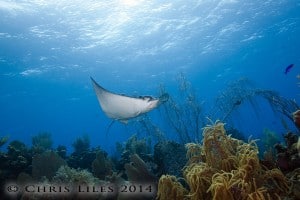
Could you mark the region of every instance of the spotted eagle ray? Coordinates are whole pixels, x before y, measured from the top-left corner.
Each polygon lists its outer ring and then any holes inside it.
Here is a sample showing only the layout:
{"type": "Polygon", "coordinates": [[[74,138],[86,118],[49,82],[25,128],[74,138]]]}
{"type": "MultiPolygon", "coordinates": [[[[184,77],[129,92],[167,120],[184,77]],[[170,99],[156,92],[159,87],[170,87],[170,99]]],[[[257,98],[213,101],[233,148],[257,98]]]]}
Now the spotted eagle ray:
{"type": "Polygon", "coordinates": [[[167,93],[162,94],[159,98],[155,98],[148,96],[132,97],[114,93],[107,90],[102,87],[91,77],[92,82],[96,93],[97,98],[102,109],[106,116],[114,120],[117,120],[123,123],[127,123],[131,119],[137,117],[150,111],[154,109],[160,105],[168,100],[169,96],[167,93]]]}

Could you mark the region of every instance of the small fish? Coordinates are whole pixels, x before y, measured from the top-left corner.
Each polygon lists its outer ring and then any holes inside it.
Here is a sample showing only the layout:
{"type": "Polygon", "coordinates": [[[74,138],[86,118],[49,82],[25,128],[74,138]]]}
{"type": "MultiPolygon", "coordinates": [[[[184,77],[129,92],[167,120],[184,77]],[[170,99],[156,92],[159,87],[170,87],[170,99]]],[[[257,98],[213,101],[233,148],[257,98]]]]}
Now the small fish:
{"type": "Polygon", "coordinates": [[[284,73],[287,74],[289,72],[291,72],[289,71],[293,68],[294,64],[289,64],[291,65],[287,66],[284,73]]]}

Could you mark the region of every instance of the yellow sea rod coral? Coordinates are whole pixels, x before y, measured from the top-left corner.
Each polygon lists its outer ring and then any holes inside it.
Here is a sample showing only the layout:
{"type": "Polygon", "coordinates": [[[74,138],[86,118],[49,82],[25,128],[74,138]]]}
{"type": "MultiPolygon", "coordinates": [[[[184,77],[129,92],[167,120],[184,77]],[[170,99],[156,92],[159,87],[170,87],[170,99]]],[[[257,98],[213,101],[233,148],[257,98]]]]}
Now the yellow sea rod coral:
{"type": "Polygon", "coordinates": [[[190,190],[188,197],[189,196],[191,200],[198,200],[211,199],[211,194],[207,192],[207,191],[211,184],[211,178],[216,172],[216,170],[212,168],[205,163],[200,163],[198,164],[192,164],[188,166],[185,167],[184,172],[184,177],[189,186],[190,190]]]}
{"type": "Polygon", "coordinates": [[[256,178],[259,174],[261,171],[261,167],[259,162],[258,153],[258,148],[254,140],[251,141],[248,142],[250,143],[242,143],[238,146],[236,155],[238,162],[238,166],[239,172],[243,173],[242,179],[248,182],[252,182],[252,178],[256,178]]]}
{"type": "Polygon", "coordinates": [[[155,199],[166,200],[171,200],[169,199],[176,200],[181,200],[186,199],[186,194],[187,196],[188,192],[181,184],[177,179],[175,176],[167,175],[161,175],[163,176],[159,179],[158,188],[157,198],[155,199]]]}
{"type": "MultiPolygon", "coordinates": [[[[205,127],[203,131],[203,145],[190,143],[186,145],[187,151],[187,157],[189,160],[183,170],[183,175],[185,180],[189,187],[189,193],[182,198],[193,200],[229,200],[233,199],[246,200],[260,200],[283,199],[288,199],[293,198],[294,188],[291,180],[287,179],[279,168],[267,169],[261,166],[258,154],[259,152],[255,140],[251,140],[246,143],[240,140],[232,138],[226,134],[223,123],[218,121],[212,125],[205,127]]],[[[174,194],[174,192],[168,192],[170,187],[159,187],[159,194],[166,194],[158,197],[160,199],[166,199],[162,197],[170,197],[169,193],[174,194]]],[[[296,183],[299,181],[292,180],[296,183]]],[[[163,175],[161,179],[165,178],[163,175]]]]}
{"type": "Polygon", "coordinates": [[[234,199],[233,196],[233,195],[230,190],[232,186],[232,185],[236,183],[235,181],[232,173],[224,172],[222,173],[215,173],[212,178],[212,183],[208,190],[209,191],[212,193],[213,199],[217,200],[218,199],[234,199]]]}
{"type": "MultiPolygon", "coordinates": [[[[253,192],[248,194],[247,200],[271,200],[271,198],[268,192],[267,193],[267,189],[264,187],[257,188],[255,181],[253,181],[254,190],[253,192]]],[[[279,199],[277,195],[278,200],[279,199]]]]}
{"type": "Polygon", "coordinates": [[[211,125],[205,127],[203,131],[203,148],[206,161],[208,165],[220,170],[228,171],[228,172],[234,169],[235,169],[237,164],[234,156],[233,156],[236,152],[236,148],[235,150],[236,145],[235,141],[232,141],[231,138],[226,135],[226,132],[224,128],[224,124],[218,121],[215,124],[211,125]]]}
{"type": "Polygon", "coordinates": [[[187,150],[186,156],[188,160],[188,164],[197,163],[202,162],[200,161],[205,161],[205,160],[202,150],[202,146],[200,144],[192,143],[187,143],[185,146],[187,150]]]}
{"type": "Polygon", "coordinates": [[[277,193],[289,193],[291,188],[291,185],[288,180],[284,175],[278,168],[273,168],[275,169],[265,171],[263,179],[267,182],[271,181],[270,185],[272,184],[275,191],[276,188],[277,193]]]}

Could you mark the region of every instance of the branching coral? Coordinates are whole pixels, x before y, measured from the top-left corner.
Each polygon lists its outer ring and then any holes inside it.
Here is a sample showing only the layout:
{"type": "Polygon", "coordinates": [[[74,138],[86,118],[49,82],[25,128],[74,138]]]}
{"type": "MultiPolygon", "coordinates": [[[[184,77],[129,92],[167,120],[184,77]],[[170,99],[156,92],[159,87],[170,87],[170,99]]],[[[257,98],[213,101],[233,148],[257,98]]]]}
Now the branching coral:
{"type": "Polygon", "coordinates": [[[159,126],[154,123],[150,118],[148,115],[143,115],[143,116],[134,121],[134,126],[136,127],[137,135],[146,135],[147,137],[151,136],[151,139],[158,141],[156,142],[161,142],[166,140],[164,133],[159,127],[159,126]]]}
{"type": "MultiPolygon", "coordinates": [[[[179,91],[180,97],[183,101],[178,101],[174,97],[170,96],[168,101],[162,105],[162,110],[165,117],[171,128],[177,133],[180,140],[183,144],[189,142],[196,140],[196,141],[200,141],[201,137],[201,125],[204,121],[203,113],[202,104],[197,97],[194,90],[192,89],[191,85],[187,80],[183,73],[181,73],[177,76],[177,80],[179,84],[179,91]]],[[[164,88],[161,88],[161,92],[162,94],[166,92],[164,88]]]]}
{"type": "Polygon", "coordinates": [[[258,114],[259,110],[258,108],[259,102],[257,99],[257,97],[263,98],[273,111],[273,112],[277,114],[281,114],[287,118],[293,121],[291,114],[294,111],[300,108],[295,101],[291,99],[287,99],[281,96],[277,93],[273,91],[255,88],[249,80],[245,78],[242,78],[229,84],[227,88],[221,93],[216,100],[216,105],[212,112],[212,117],[220,116],[222,114],[224,115],[222,119],[223,121],[227,121],[233,113],[233,112],[241,107],[240,105],[246,102],[252,107],[254,112],[258,114]]]}

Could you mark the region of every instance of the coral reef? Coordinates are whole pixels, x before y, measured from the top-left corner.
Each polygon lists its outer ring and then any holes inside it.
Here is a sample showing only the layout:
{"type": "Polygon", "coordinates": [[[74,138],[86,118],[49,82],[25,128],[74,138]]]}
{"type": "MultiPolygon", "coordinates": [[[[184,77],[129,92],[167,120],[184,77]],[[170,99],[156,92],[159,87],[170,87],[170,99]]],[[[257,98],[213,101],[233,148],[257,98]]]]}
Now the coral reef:
{"type": "Polygon", "coordinates": [[[30,183],[32,183],[34,181],[32,177],[27,173],[21,172],[22,173],[18,174],[17,180],[17,184],[20,185],[24,185],[30,183]]]}
{"type": "Polygon", "coordinates": [[[288,133],[284,135],[285,142],[286,146],[285,146],[281,144],[277,144],[276,143],[275,148],[277,152],[276,157],[277,155],[277,162],[276,162],[279,168],[285,173],[290,172],[297,168],[299,168],[300,164],[300,160],[299,149],[298,150],[297,146],[299,142],[299,138],[297,135],[290,132],[288,132],[288,133]]]}
{"type": "MultiPolygon", "coordinates": [[[[95,200],[108,199],[106,194],[96,193],[86,193],[87,188],[92,188],[101,185],[101,181],[94,177],[91,173],[86,170],[73,169],[69,167],[64,165],[59,168],[54,175],[51,181],[47,179],[43,180],[44,181],[35,182],[35,185],[43,185],[42,190],[46,192],[29,192],[23,193],[21,199],[27,200],[38,199],[46,199],[44,200],[53,199],[88,199],[95,200]],[[79,184],[81,187],[81,191],[78,191],[79,184]],[[53,192],[54,189],[57,192],[53,192]]],[[[25,180],[31,178],[26,175],[22,174],[19,179],[26,181],[27,183],[29,183],[25,180]]]]}
{"type": "Polygon", "coordinates": [[[82,168],[91,170],[92,168],[92,162],[95,160],[97,152],[99,151],[99,148],[93,148],[93,149],[86,151],[80,152],[82,153],[74,152],[68,157],[67,162],[70,167],[75,168],[82,168]]]}
{"type": "Polygon", "coordinates": [[[293,119],[294,122],[297,127],[300,128],[300,110],[298,110],[292,113],[293,119]]]}
{"type": "Polygon", "coordinates": [[[134,134],[128,139],[124,145],[118,143],[117,147],[117,151],[120,152],[121,156],[120,160],[118,161],[115,160],[116,169],[121,171],[124,170],[124,165],[127,163],[131,162],[130,160],[130,156],[134,154],[136,154],[140,157],[146,162],[149,163],[153,163],[153,160],[151,154],[151,140],[142,139],[138,139],[137,135],[134,134]]]}
{"type": "Polygon", "coordinates": [[[100,180],[99,180],[93,176],[90,172],[86,170],[74,169],[69,167],[65,165],[61,165],[63,166],[60,166],[53,177],[52,181],[56,183],[73,184],[84,184],[99,183],[100,180]]]}
{"type": "Polygon", "coordinates": [[[32,149],[37,153],[41,153],[47,150],[50,150],[52,146],[53,142],[51,137],[51,133],[46,132],[42,132],[38,134],[37,135],[32,137],[32,149]]]}
{"type": "Polygon", "coordinates": [[[182,168],[183,168],[187,161],[186,157],[185,156],[185,149],[184,145],[171,141],[164,141],[157,143],[154,147],[154,153],[153,158],[154,156],[154,161],[157,165],[157,170],[155,170],[157,176],[161,176],[163,174],[171,174],[177,176],[179,176],[181,172],[180,172],[182,168]]]}
{"type": "Polygon", "coordinates": [[[177,179],[173,178],[168,178],[168,186],[164,185],[166,176],[162,176],[159,182],[157,199],[167,199],[168,196],[174,196],[174,194],[184,194],[182,199],[200,200],[203,199],[270,199],[291,198],[296,194],[290,193],[293,184],[290,179],[286,178],[282,172],[277,168],[267,169],[261,165],[258,156],[258,149],[254,140],[251,140],[247,143],[233,138],[227,135],[222,122],[217,122],[204,128],[203,133],[203,144],[190,144],[186,145],[187,149],[187,156],[190,160],[184,168],[183,177],[188,186],[187,188],[182,188],[178,183],[177,179]],[[181,192],[188,189],[188,194],[181,192]]]}
{"type": "Polygon", "coordinates": [[[5,137],[1,137],[0,140],[0,148],[8,141],[9,137],[7,136],[3,136],[5,137]]]}
{"type": "Polygon", "coordinates": [[[94,148],[90,149],[90,140],[88,136],[89,135],[83,135],[83,136],[76,139],[72,145],[74,149],[74,151],[69,157],[67,160],[68,165],[73,168],[82,168],[91,170],[92,168],[92,162],[95,160],[97,152],[101,149],[97,148],[94,148]]]}
{"type": "Polygon", "coordinates": [[[296,146],[298,153],[299,157],[300,155],[300,138],[299,136],[298,141],[296,146]]]}
{"type": "MultiPolygon", "coordinates": [[[[59,146],[55,149],[37,148],[42,142],[37,142],[30,150],[23,142],[13,141],[7,146],[7,152],[0,152],[0,185],[3,189],[7,180],[15,180],[16,184],[23,185],[30,183],[43,184],[47,189],[57,185],[69,186],[76,189],[80,184],[85,188],[83,192],[72,191],[58,198],[65,199],[117,199],[121,200],[130,199],[154,199],[171,199],[199,200],[214,199],[243,199],[247,200],[260,199],[299,199],[300,171],[299,153],[300,149],[300,138],[295,134],[291,133],[285,134],[285,145],[276,144],[277,157],[270,151],[265,154],[264,160],[260,160],[258,148],[255,140],[242,141],[231,136],[242,135],[236,129],[225,130],[223,122],[217,122],[203,128],[202,143],[189,143],[183,144],[165,140],[159,141],[154,147],[154,152],[151,151],[151,142],[146,139],[139,139],[135,134],[124,144],[117,145],[121,157],[114,160],[104,151],[99,148],[90,148],[89,138],[85,137],[79,138],[73,143],[74,151],[68,156],[66,146],[59,146]],[[148,193],[128,195],[118,192],[123,184],[128,185],[151,185],[152,193],[148,193]],[[86,191],[102,185],[107,186],[111,184],[117,192],[87,194],[86,191]],[[44,149],[41,154],[36,149],[44,149]]],[[[17,196],[21,199],[56,199],[59,197],[48,193],[42,194],[27,193],[17,196]]],[[[271,146],[276,140],[273,132],[266,130],[267,146],[271,146]]]]}
{"type": "Polygon", "coordinates": [[[67,157],[67,148],[65,146],[61,145],[60,145],[56,148],[56,152],[61,158],[66,159],[67,157]]]}
{"type": "Polygon", "coordinates": [[[261,152],[268,151],[274,151],[271,153],[275,153],[274,150],[274,145],[278,143],[278,141],[280,141],[278,134],[273,131],[269,130],[271,129],[265,128],[263,131],[263,136],[262,140],[261,140],[263,144],[263,148],[260,149],[261,152]]]}
{"type": "Polygon", "coordinates": [[[58,169],[62,166],[67,165],[66,161],[61,158],[58,154],[53,151],[47,151],[45,152],[37,155],[33,157],[32,162],[32,175],[35,180],[39,180],[43,177],[45,176],[47,179],[51,180],[52,178],[55,174],[58,169]]]}
{"type": "Polygon", "coordinates": [[[25,171],[29,171],[32,158],[32,156],[29,149],[27,148],[25,144],[19,141],[15,140],[11,142],[10,142],[7,148],[7,154],[2,154],[0,159],[1,161],[0,168],[9,171],[13,171],[12,176],[17,176],[20,172],[25,171]]]}
{"type": "Polygon", "coordinates": [[[128,150],[130,154],[137,154],[141,155],[146,154],[150,154],[151,152],[151,140],[144,138],[139,140],[137,137],[137,135],[132,135],[127,141],[125,145],[125,149],[127,152],[128,150]]]}
{"type": "Polygon", "coordinates": [[[78,137],[74,142],[72,145],[74,149],[74,153],[79,154],[83,152],[88,151],[90,147],[90,141],[89,136],[85,134],[85,135],[81,136],[83,137],[78,137]]]}
{"type": "Polygon", "coordinates": [[[146,164],[137,154],[134,154],[130,156],[131,163],[126,163],[125,166],[125,171],[129,181],[135,183],[152,183],[156,182],[156,177],[151,173],[146,164]]]}
{"type": "Polygon", "coordinates": [[[293,193],[295,197],[294,199],[300,199],[300,168],[298,168],[293,171],[287,174],[286,177],[292,182],[291,193],[293,193]]]}
{"type": "Polygon", "coordinates": [[[25,144],[19,141],[15,140],[14,140],[8,144],[7,148],[7,152],[0,152],[0,189],[1,187],[0,194],[0,199],[6,199],[3,194],[5,186],[9,180],[10,181],[16,180],[19,173],[30,173],[31,171],[31,166],[32,156],[31,151],[27,148],[25,144]]]}
{"type": "Polygon", "coordinates": [[[164,175],[159,179],[159,183],[158,184],[160,189],[157,194],[157,199],[166,200],[171,200],[169,199],[176,200],[180,200],[185,199],[188,193],[188,190],[184,188],[180,182],[179,182],[175,176],[165,175],[164,175]]]}
{"type": "Polygon", "coordinates": [[[113,169],[112,171],[113,166],[112,162],[108,159],[107,154],[107,153],[101,150],[97,152],[96,158],[92,163],[92,170],[94,175],[98,178],[102,180],[104,180],[106,176],[108,176],[112,175],[113,171],[113,169]]]}

